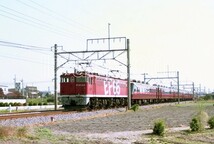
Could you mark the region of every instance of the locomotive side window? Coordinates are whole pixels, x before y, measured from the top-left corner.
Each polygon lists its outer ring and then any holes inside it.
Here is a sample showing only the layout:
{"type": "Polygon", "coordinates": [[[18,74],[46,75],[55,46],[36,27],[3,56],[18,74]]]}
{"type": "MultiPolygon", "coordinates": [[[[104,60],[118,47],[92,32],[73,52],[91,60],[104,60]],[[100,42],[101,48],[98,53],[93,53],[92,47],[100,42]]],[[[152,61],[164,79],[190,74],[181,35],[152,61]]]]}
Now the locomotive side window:
{"type": "Polygon", "coordinates": [[[87,82],[87,77],[77,77],[76,80],[76,82],[87,82]]]}
{"type": "Polygon", "coordinates": [[[75,78],[74,77],[70,77],[70,81],[68,82],[75,82],[75,78]]]}

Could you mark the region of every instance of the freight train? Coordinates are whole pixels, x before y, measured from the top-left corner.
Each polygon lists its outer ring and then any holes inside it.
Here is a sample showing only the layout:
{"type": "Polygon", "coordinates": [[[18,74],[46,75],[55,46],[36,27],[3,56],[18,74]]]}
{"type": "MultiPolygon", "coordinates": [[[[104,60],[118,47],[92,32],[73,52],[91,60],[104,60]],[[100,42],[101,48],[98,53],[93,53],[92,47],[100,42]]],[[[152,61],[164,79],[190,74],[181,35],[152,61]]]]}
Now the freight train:
{"type": "MultiPolygon", "coordinates": [[[[65,109],[72,108],[81,108],[86,107],[91,109],[104,108],[114,107],[127,106],[128,102],[128,97],[127,80],[108,76],[104,75],[100,75],[97,73],[91,73],[83,71],[84,72],[67,73],[63,73],[60,77],[60,97],[62,104],[65,109]]],[[[151,103],[168,102],[177,101],[179,97],[180,101],[188,100],[192,100],[193,96],[189,91],[180,90],[179,95],[176,88],[166,87],[158,85],[152,85],[141,83],[143,82],[133,80],[130,84],[131,84],[131,104],[137,104],[141,105],[147,103],[151,103]]]]}

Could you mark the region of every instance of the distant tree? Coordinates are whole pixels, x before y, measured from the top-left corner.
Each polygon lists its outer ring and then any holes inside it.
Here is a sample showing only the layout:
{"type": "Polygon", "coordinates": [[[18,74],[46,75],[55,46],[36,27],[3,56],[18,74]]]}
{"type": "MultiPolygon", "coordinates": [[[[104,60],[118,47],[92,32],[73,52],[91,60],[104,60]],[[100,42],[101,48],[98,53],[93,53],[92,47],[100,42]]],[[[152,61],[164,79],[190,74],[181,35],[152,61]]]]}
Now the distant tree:
{"type": "Polygon", "coordinates": [[[209,100],[214,99],[214,95],[212,94],[207,94],[202,98],[205,100],[209,100]]]}
{"type": "Polygon", "coordinates": [[[46,92],[45,97],[48,97],[49,95],[49,93],[47,93],[46,92]]]}
{"type": "Polygon", "coordinates": [[[4,95],[3,89],[1,87],[0,89],[0,96],[3,97],[4,95]]]}

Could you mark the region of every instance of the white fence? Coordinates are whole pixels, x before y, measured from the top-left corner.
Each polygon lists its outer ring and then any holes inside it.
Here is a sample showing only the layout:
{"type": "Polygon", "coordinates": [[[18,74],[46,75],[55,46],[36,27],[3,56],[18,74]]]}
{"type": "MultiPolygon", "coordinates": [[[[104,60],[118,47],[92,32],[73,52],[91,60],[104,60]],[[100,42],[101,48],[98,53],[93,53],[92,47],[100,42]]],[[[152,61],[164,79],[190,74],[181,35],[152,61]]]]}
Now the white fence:
{"type": "MultiPolygon", "coordinates": [[[[0,107],[0,110],[13,111],[24,110],[28,111],[27,110],[31,111],[29,110],[54,110],[55,109],[55,105],[43,105],[41,106],[14,106],[0,107]]],[[[57,108],[58,109],[62,108],[62,105],[58,105],[57,108]]]]}
{"type": "Polygon", "coordinates": [[[26,103],[26,99],[0,99],[0,102],[5,103],[16,103],[14,102],[18,103],[22,103],[22,104],[26,103]]]}

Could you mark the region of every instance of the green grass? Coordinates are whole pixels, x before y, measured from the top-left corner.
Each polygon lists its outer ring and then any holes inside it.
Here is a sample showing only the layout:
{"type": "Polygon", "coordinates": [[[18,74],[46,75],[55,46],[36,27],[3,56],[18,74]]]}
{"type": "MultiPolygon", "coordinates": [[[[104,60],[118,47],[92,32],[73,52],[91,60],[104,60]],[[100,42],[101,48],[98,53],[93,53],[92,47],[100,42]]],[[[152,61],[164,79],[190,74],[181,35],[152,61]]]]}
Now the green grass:
{"type": "Polygon", "coordinates": [[[207,130],[200,133],[192,132],[188,130],[186,131],[174,132],[168,133],[163,137],[152,135],[147,135],[147,137],[141,140],[144,141],[147,139],[147,141],[151,144],[155,144],[159,143],[166,144],[198,144],[211,143],[213,142],[214,130],[207,129],[207,130]]]}
{"type": "Polygon", "coordinates": [[[201,108],[204,107],[209,106],[213,106],[214,102],[213,100],[209,100],[205,101],[206,100],[203,100],[194,102],[193,101],[191,102],[182,103],[178,104],[175,104],[175,106],[180,107],[193,106],[201,108]]]}

